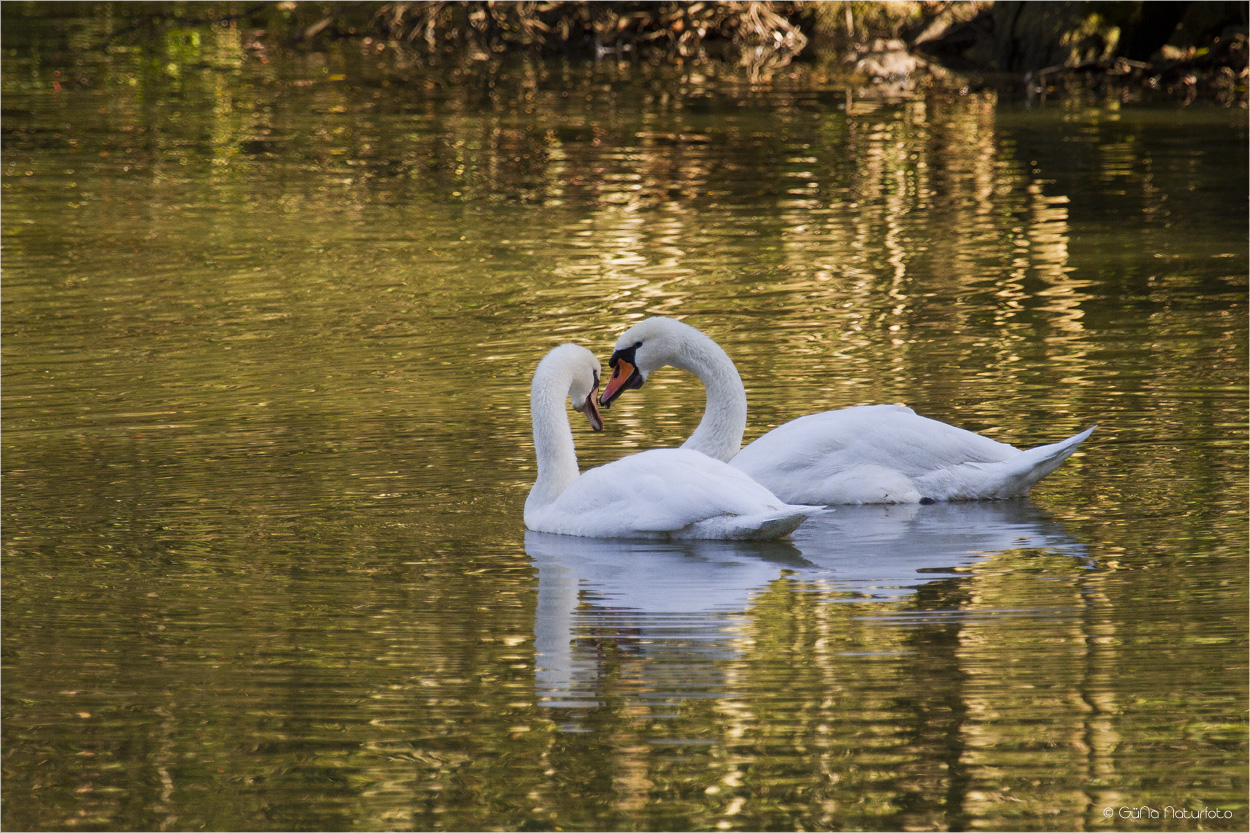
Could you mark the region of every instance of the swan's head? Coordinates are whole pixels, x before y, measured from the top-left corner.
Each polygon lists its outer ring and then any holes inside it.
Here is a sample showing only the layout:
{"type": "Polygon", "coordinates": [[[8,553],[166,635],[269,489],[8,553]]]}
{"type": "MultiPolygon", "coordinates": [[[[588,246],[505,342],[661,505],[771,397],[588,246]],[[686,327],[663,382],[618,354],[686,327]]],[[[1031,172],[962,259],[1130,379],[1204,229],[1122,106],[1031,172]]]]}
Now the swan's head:
{"type": "Polygon", "coordinates": [[[592,352],[584,347],[569,343],[555,348],[541,361],[534,377],[534,391],[549,383],[558,383],[568,379],[568,394],[574,410],[585,415],[592,429],[597,432],[603,430],[603,422],[598,407],[599,361],[592,352]]]}
{"type": "Polygon", "coordinates": [[[612,373],[599,401],[606,409],[624,390],[641,388],[651,372],[665,366],[692,369],[686,359],[692,344],[709,341],[708,337],[693,327],[671,318],[652,317],[629,328],[618,340],[609,362],[612,373]]]}

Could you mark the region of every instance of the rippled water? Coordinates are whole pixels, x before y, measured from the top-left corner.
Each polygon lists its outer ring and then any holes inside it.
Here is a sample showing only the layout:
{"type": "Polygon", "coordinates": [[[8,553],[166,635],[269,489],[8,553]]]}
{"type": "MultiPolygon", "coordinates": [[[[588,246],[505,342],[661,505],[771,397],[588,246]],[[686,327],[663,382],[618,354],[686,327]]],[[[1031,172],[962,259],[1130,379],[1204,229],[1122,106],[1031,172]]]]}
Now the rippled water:
{"type": "MultiPolygon", "coordinates": [[[[3,73],[3,824],[12,829],[1244,829],[1247,779],[1247,132],[1244,112],[1071,102],[1030,109],[983,94],[875,98],[800,68],[755,85],[713,69],[678,74],[630,64],[524,63],[429,71],[383,55],[269,53],[236,30],[100,51],[97,30],[21,20],[7,3],[3,73]],[[1080,452],[1021,502],[837,509],[773,545],[601,543],[525,532],[520,511],[534,474],[527,405],[530,372],[551,346],[574,339],[604,357],[627,325],[656,312],[680,317],[712,334],[736,360],[750,398],[748,440],[801,413],[887,400],[1024,447],[1101,425],[1080,452]]],[[[693,377],[667,369],[612,409],[603,435],[575,428],[583,467],[682,440],[701,416],[702,392],[693,377]]]]}

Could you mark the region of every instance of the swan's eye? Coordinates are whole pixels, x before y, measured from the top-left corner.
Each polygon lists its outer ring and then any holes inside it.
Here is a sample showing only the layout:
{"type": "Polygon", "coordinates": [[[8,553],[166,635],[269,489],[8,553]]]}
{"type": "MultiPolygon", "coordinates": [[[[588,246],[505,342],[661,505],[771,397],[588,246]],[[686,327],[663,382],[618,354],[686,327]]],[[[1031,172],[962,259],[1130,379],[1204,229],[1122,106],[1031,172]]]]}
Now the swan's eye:
{"type": "Polygon", "coordinates": [[[633,346],[635,350],[641,347],[642,345],[642,341],[637,341],[633,346]]]}

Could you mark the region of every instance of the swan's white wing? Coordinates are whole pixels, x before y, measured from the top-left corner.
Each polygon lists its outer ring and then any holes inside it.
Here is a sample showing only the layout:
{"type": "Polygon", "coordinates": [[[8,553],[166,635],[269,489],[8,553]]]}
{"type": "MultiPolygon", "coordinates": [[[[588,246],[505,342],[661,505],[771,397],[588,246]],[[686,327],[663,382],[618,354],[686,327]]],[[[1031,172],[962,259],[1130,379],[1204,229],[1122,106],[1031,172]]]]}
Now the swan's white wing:
{"type": "Polygon", "coordinates": [[[842,503],[912,502],[932,496],[919,492],[915,480],[959,465],[1000,463],[1021,453],[1012,446],[916,414],[912,409],[895,405],[873,405],[828,411],[799,418],[772,430],[743,449],[731,463],[784,499],[805,502],[842,503]]]}
{"type": "Polygon", "coordinates": [[[874,405],[828,411],[801,417],[772,430],[743,449],[735,459],[735,465],[747,466],[766,459],[824,460],[838,469],[859,464],[886,465],[910,477],[953,464],[968,462],[996,462],[1008,459],[1019,452],[1013,446],[916,414],[912,409],[897,405],[874,405]]]}
{"type": "Polygon", "coordinates": [[[531,520],[531,529],[594,537],[624,537],[652,535],[723,538],[778,537],[797,527],[816,508],[787,505],[742,472],[699,453],[680,449],[666,449],[641,452],[585,472],[531,520]]]}

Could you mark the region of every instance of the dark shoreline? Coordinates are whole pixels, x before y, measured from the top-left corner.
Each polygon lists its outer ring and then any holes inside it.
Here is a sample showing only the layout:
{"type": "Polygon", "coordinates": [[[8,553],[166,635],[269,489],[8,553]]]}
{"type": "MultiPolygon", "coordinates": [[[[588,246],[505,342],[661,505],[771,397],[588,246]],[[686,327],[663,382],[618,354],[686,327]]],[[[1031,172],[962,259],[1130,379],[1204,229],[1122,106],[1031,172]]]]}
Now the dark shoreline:
{"type": "MultiPolygon", "coordinates": [[[[795,63],[850,83],[877,89],[881,95],[905,95],[916,89],[988,90],[1030,100],[1090,95],[1130,102],[1208,103],[1246,108],[1250,83],[1246,4],[1225,2],[1119,3],[921,2],[829,4],[805,2],[548,2],[519,3],[449,2],[380,2],[61,4],[61,9],[103,20],[107,48],[138,48],[205,29],[235,28],[267,50],[321,51],[337,44],[355,44],[367,52],[397,51],[430,66],[484,65],[515,54],[694,68],[738,69],[752,82],[763,82],[795,63]]],[[[39,4],[6,2],[2,6],[7,32],[48,13],[39,4]]]]}

